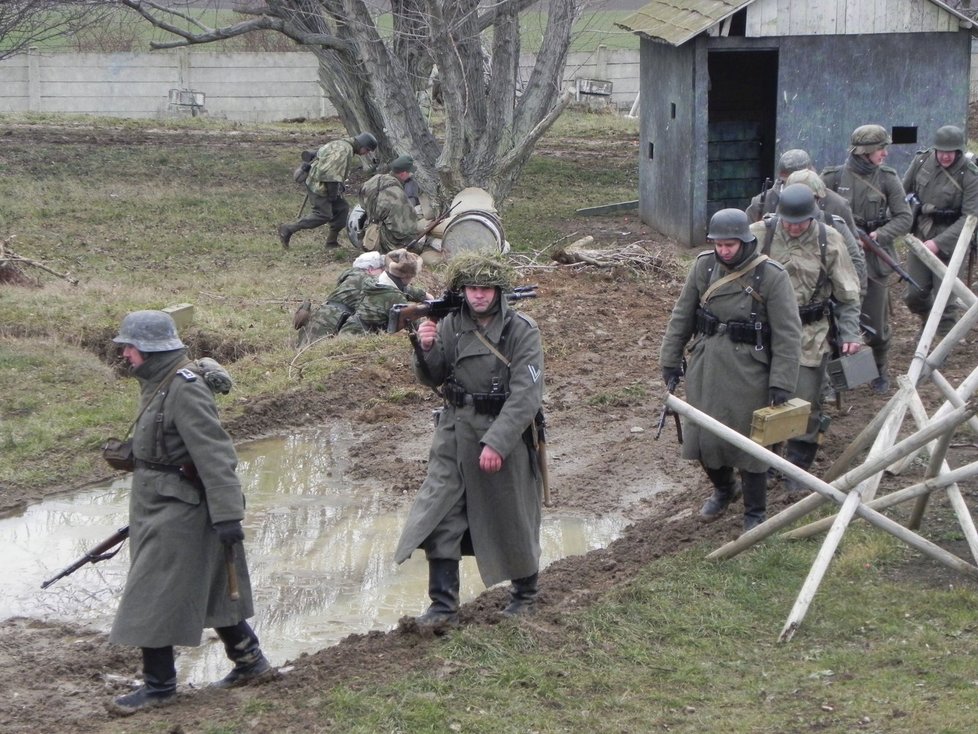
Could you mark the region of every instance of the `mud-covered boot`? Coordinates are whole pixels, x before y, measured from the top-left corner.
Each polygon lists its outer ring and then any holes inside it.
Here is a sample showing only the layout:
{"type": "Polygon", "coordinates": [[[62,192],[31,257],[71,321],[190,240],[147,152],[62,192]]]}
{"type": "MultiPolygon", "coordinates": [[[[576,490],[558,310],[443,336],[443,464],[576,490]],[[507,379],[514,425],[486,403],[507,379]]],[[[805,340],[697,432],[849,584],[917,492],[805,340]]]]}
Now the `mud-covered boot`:
{"type": "Polygon", "coordinates": [[[290,246],[290,240],[293,233],[292,229],[286,224],[280,224],[277,229],[277,233],[283,248],[284,249],[288,250],[290,246]]]}
{"type": "Polygon", "coordinates": [[[458,624],[459,590],[459,561],[448,559],[429,559],[429,597],[432,602],[425,613],[415,618],[417,626],[426,627],[453,626],[458,624]]]}
{"type": "Polygon", "coordinates": [[[509,618],[528,615],[533,613],[538,592],[538,572],[526,577],[512,580],[512,585],[510,589],[510,600],[507,606],[502,610],[501,615],[509,618]]]}
{"type": "Polygon", "coordinates": [[[700,522],[711,523],[718,519],[723,515],[730,504],[740,496],[740,487],[731,467],[722,467],[718,469],[704,468],[714,487],[714,493],[701,508],[699,515],[700,522]]]}
{"type": "Polygon", "coordinates": [[[141,648],[143,659],[143,685],[131,693],[115,698],[109,708],[112,712],[121,715],[131,715],[140,710],[165,704],[176,696],[176,675],[173,650],[172,646],[160,648],[141,648]]]}
{"type": "Polygon", "coordinates": [[[229,688],[239,686],[262,677],[271,671],[271,665],[262,653],[257,636],[245,620],[234,626],[218,628],[215,630],[224,644],[227,656],[234,664],[232,670],[222,679],[211,684],[210,687],[219,688],[229,688]]]}
{"type": "Polygon", "coordinates": [[[748,472],[741,469],[740,473],[744,504],[744,512],[743,523],[744,533],[763,523],[766,519],[767,472],[748,472]]]}
{"type": "Polygon", "coordinates": [[[325,247],[329,248],[333,248],[341,246],[338,240],[338,236],[341,230],[332,228],[330,228],[327,237],[325,241],[325,247]]]}
{"type": "MultiPolygon", "coordinates": [[[[818,444],[798,441],[789,441],[787,447],[785,454],[785,459],[797,467],[806,471],[810,470],[818,450],[818,444]]],[[[807,490],[802,484],[790,477],[785,477],[784,487],[787,493],[806,492],[807,490]]]]}

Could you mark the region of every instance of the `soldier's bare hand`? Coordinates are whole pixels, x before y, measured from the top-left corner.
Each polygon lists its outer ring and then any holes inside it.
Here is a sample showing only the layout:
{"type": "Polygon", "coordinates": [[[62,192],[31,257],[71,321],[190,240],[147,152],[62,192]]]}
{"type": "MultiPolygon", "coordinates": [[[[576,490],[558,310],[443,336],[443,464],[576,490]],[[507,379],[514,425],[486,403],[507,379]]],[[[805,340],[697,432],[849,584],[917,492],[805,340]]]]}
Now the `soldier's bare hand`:
{"type": "Polygon", "coordinates": [[[844,342],[841,347],[841,354],[846,355],[855,354],[859,352],[863,345],[858,342],[844,342]]]}
{"type": "Polygon", "coordinates": [[[417,328],[417,333],[421,349],[428,352],[434,344],[437,337],[437,324],[433,321],[426,319],[421,322],[417,328]]]}
{"type": "Polygon", "coordinates": [[[485,472],[490,474],[498,472],[502,468],[503,462],[503,457],[494,449],[487,445],[483,447],[479,461],[480,469],[485,472]]]}
{"type": "Polygon", "coordinates": [[[935,241],[932,239],[924,242],[925,247],[932,253],[939,256],[939,248],[935,241]]]}

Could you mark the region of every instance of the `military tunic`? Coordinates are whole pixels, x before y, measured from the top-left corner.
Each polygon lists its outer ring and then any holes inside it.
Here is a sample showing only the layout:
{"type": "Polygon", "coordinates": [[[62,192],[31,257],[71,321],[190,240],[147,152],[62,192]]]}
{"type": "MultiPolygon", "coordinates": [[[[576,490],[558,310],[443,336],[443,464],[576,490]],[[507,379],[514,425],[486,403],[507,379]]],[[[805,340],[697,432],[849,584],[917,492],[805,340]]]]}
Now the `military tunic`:
{"type": "MultiPolygon", "coordinates": [[[[349,209],[349,204],[343,196],[344,182],[348,177],[357,155],[354,138],[348,138],[331,141],[320,147],[305,180],[312,212],[297,222],[283,226],[291,233],[306,229],[313,229],[328,223],[331,229],[338,233],[346,226],[349,209]]],[[[360,163],[365,170],[369,170],[371,165],[365,158],[360,163]]]]}
{"type": "Polygon", "coordinates": [[[141,414],[133,432],[133,451],[138,463],[132,477],[129,510],[130,534],[130,569],[109,639],[112,643],[152,648],[200,645],[202,629],[233,626],[254,614],[251,585],[243,547],[239,543],[234,550],[240,600],[229,600],[224,548],[212,526],[217,522],[244,519],[244,496],[235,470],[237,458],[231,439],[219,421],[213,394],[196,372],[186,369],[164,383],[165,378],[186,359],[184,350],[148,354],[145,362],[133,371],[141,386],[141,405],[149,405],[141,414]],[[174,472],[141,467],[139,461],[171,466],[193,462],[203,488],[174,472]]]}
{"type": "Polygon", "coordinates": [[[540,552],[539,534],[541,518],[539,473],[522,438],[541,406],[544,386],[542,341],[536,323],[528,317],[510,310],[504,298],[500,313],[482,333],[510,362],[508,368],[477,336],[480,327],[465,307],[439,321],[436,344],[425,355],[426,373],[415,356],[415,371],[421,381],[429,386],[441,386],[450,376],[469,394],[489,393],[495,381],[508,395],[498,416],[477,413],[473,405],[446,405],[438,423],[429,456],[427,476],[412,507],[395,552],[395,562],[402,563],[419,547],[425,546],[430,558],[460,559],[462,534],[467,530],[483,583],[488,586],[510,579],[526,578],[538,571],[540,552]],[[501,470],[490,475],[479,468],[479,459],[483,444],[494,448],[504,459],[501,470]],[[457,519],[461,503],[466,526],[440,527],[448,514],[457,519]],[[438,531],[439,542],[428,541],[438,531]]]}
{"type": "Polygon", "coordinates": [[[349,316],[354,313],[365,287],[375,281],[375,277],[364,269],[351,267],[341,273],[337,281],[337,286],[311,316],[303,331],[301,343],[308,343],[323,337],[335,335],[349,316]]]}
{"type": "Polygon", "coordinates": [[[418,237],[420,230],[418,217],[401,183],[395,176],[388,174],[377,174],[364,183],[360,190],[360,202],[366,214],[368,223],[379,226],[379,251],[385,253],[405,247],[418,237]]]}
{"type": "MultiPolygon", "coordinates": [[[[732,270],[718,260],[712,250],[697,256],[671,316],[660,350],[660,363],[663,368],[680,366],[685,346],[687,351],[686,396],[690,404],[743,435],[749,435],[753,411],[769,404],[769,387],[776,387],[794,393],[801,348],[801,327],[795,297],[788,274],[781,265],[771,260],[762,263],[763,275],[758,292],[764,303],[758,303],[746,289],[755,287],[754,271],[721,286],[712,294],[706,307],[720,322],[749,321],[751,312],[755,312],[757,321],[770,325],[771,335],[770,344],[759,350],[754,344],[733,341],[724,333],[708,335],[696,332],[697,314],[701,299],[711,284],[731,273],[744,270],[754,258],[748,257],[732,270]]],[[[708,469],[735,467],[751,472],[765,472],[767,464],[728,443],[718,436],[689,422],[684,429],[683,458],[698,460],[708,469]]]]}
{"type": "MultiPolygon", "coordinates": [[[[892,257],[896,260],[895,240],[909,232],[912,222],[912,213],[907,203],[904,190],[895,170],[887,166],[874,166],[864,161],[862,155],[857,158],[851,156],[845,165],[826,168],[820,175],[827,188],[838,193],[848,201],[857,227],[876,234],[876,242],[892,257]]],[[[888,285],[892,270],[875,255],[866,251],[867,287],[862,306],[863,318],[876,334],[870,334],[866,342],[872,347],[876,363],[881,375],[885,375],[890,338],[888,285]]]]}
{"type": "Polygon", "coordinates": [[[365,284],[354,312],[343,324],[339,334],[361,334],[386,331],[388,323],[390,310],[392,306],[410,301],[419,302],[425,300],[426,294],[424,290],[410,285],[401,290],[386,271],[374,281],[365,284]]]}
{"type": "MultiPolygon", "coordinates": [[[[978,166],[962,154],[947,168],[941,167],[932,148],[916,156],[905,174],[903,185],[908,194],[915,193],[920,202],[920,208],[914,223],[913,234],[923,241],[934,240],[939,250],[938,256],[945,264],[949,261],[968,215],[978,216],[978,166]]],[[[934,292],[941,282],[912,250],[908,255],[907,270],[922,287],[922,291],[908,284],[905,300],[910,311],[924,317],[930,313],[934,292]]],[[[941,330],[944,334],[956,318],[958,308],[950,305],[946,320],[942,320],[941,330]]]]}

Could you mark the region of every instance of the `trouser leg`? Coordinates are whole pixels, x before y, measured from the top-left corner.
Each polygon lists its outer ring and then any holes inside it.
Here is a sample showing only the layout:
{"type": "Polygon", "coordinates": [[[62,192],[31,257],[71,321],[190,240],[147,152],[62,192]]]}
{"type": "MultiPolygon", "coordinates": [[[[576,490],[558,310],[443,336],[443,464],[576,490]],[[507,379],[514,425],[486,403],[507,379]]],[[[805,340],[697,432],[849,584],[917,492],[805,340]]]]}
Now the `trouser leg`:
{"type": "Polygon", "coordinates": [[[868,278],[867,291],[862,303],[862,321],[876,332],[868,335],[867,343],[872,349],[876,365],[880,375],[873,383],[873,389],[879,392],[885,392],[889,389],[888,366],[888,353],[890,338],[889,313],[889,291],[888,278],[873,276],[868,278]]]}
{"type": "Polygon", "coordinates": [[[222,679],[212,684],[213,687],[226,688],[241,684],[259,677],[270,671],[271,667],[261,650],[258,637],[247,621],[243,620],[236,625],[217,628],[215,630],[224,645],[227,656],[234,664],[233,669],[222,679]]]}

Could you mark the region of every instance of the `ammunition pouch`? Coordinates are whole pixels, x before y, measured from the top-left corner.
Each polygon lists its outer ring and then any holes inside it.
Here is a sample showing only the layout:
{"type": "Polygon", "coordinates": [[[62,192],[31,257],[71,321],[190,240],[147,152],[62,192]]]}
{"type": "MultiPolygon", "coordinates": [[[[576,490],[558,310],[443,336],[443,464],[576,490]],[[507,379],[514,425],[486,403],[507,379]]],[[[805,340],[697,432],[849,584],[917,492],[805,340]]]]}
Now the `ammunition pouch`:
{"type": "Polygon", "coordinates": [[[102,449],[102,455],[106,462],[114,469],[122,471],[132,472],[135,467],[135,459],[133,453],[133,445],[131,439],[122,440],[115,438],[111,438],[107,440],[102,449]]]}
{"type": "Polygon", "coordinates": [[[802,325],[806,325],[818,322],[826,317],[826,311],[827,301],[821,301],[823,302],[811,303],[798,307],[799,315],[802,325]]]}
{"type": "Polygon", "coordinates": [[[770,326],[763,322],[734,321],[724,322],[705,309],[697,308],[695,333],[711,336],[718,334],[726,334],[733,342],[754,344],[757,348],[761,349],[770,344],[770,326]]]}
{"type": "Polygon", "coordinates": [[[450,379],[442,385],[442,395],[446,402],[455,407],[463,407],[470,404],[477,414],[495,416],[501,412],[504,403],[509,396],[509,392],[469,393],[455,381],[450,379]]]}

